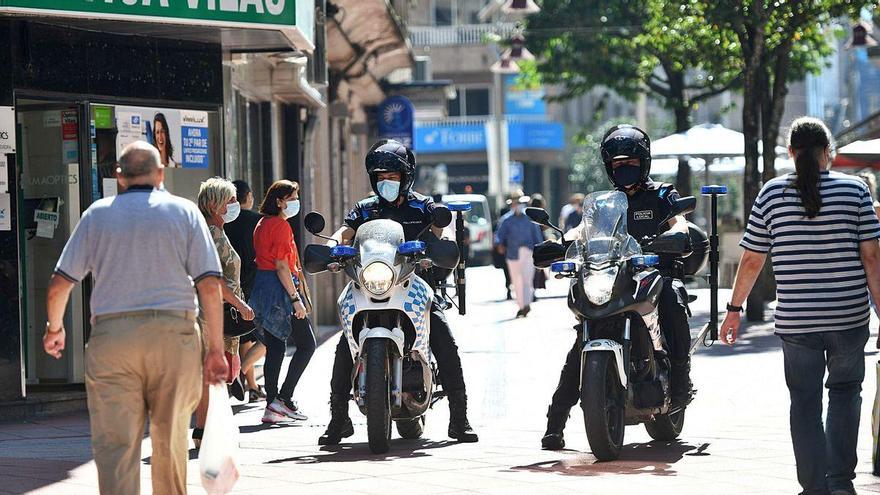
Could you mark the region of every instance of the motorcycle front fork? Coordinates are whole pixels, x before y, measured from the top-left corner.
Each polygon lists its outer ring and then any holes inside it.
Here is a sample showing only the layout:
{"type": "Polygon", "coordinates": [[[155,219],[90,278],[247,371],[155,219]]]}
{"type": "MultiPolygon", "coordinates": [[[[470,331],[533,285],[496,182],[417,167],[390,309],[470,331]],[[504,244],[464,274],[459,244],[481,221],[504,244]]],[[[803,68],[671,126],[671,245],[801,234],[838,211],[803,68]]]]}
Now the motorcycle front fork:
{"type": "MultiPolygon", "coordinates": [[[[626,316],[622,337],[623,364],[626,371],[626,383],[629,383],[629,380],[631,372],[630,360],[631,352],[631,318],[626,316]]],[[[582,349],[585,349],[591,340],[589,329],[589,320],[583,320],[582,339],[582,349]]],[[[582,351],[582,359],[584,354],[582,351]]]]}
{"type": "MultiPolygon", "coordinates": [[[[390,382],[391,380],[391,406],[398,409],[402,407],[402,385],[403,371],[402,366],[403,362],[403,358],[399,356],[391,356],[392,362],[390,382]]],[[[357,363],[357,387],[358,393],[356,399],[357,405],[362,406],[365,404],[366,390],[366,374],[365,361],[363,356],[359,356],[357,363]]]]}

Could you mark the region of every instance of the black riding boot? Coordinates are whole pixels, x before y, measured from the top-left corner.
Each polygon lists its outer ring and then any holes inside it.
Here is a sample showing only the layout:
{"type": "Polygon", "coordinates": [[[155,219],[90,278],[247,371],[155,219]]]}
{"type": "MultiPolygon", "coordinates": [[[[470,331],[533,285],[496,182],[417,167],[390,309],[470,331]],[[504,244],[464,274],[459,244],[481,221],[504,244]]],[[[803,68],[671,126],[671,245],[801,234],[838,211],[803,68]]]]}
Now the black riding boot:
{"type": "Polygon", "coordinates": [[[318,445],[336,445],[340,443],[342,439],[354,435],[353,425],[348,413],[349,396],[340,394],[331,394],[330,404],[331,410],[331,420],[328,425],[326,432],[319,438],[318,445]]]}
{"type": "Polygon", "coordinates": [[[543,450],[562,450],[565,446],[563,431],[569,415],[569,410],[561,411],[554,411],[552,407],[548,409],[547,417],[548,419],[547,426],[547,430],[541,441],[543,450]]]}
{"type": "Polygon", "coordinates": [[[474,431],[467,418],[467,399],[465,390],[457,390],[455,391],[448,391],[448,395],[450,415],[450,419],[448,431],[448,436],[461,442],[472,443],[478,441],[478,436],[474,431]]]}
{"type": "Polygon", "coordinates": [[[675,359],[671,360],[671,397],[673,406],[686,406],[692,400],[692,383],[690,379],[690,356],[682,359],[675,359]]]}

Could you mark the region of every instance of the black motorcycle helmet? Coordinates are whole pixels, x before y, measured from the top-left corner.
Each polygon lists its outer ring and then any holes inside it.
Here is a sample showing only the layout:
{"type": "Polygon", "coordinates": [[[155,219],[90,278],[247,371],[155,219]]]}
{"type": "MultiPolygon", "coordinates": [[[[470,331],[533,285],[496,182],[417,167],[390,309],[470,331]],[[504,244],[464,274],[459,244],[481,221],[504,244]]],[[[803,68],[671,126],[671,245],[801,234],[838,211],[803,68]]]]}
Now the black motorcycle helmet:
{"type": "Polygon", "coordinates": [[[377,176],[379,172],[400,172],[401,178],[400,195],[404,196],[408,194],[415,180],[416,160],[413,152],[401,143],[390,139],[384,139],[375,143],[370,149],[365,158],[365,167],[370,179],[372,189],[379,196],[377,176]]]}
{"type": "Polygon", "coordinates": [[[640,179],[638,184],[643,184],[648,180],[651,162],[650,139],[646,133],[637,127],[626,124],[620,124],[613,127],[606,133],[601,142],[600,149],[603,162],[610,181],[620,190],[629,184],[619,184],[615,181],[612,166],[612,160],[619,157],[638,158],[640,163],[640,179]]]}

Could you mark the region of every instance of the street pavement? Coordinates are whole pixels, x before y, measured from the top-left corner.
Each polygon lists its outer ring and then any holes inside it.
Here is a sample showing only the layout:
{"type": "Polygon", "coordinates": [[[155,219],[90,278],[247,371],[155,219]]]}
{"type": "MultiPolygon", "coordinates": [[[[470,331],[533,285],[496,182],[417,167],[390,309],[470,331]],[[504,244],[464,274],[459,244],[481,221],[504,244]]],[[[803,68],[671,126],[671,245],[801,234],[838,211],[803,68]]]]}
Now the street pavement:
{"type": "MultiPolygon", "coordinates": [[[[579,408],[573,409],[566,433],[567,450],[558,453],[539,450],[546,412],[565,355],[574,340],[573,319],[565,304],[566,281],[550,280],[528,318],[515,320],[516,304],[504,300],[502,273],[490,267],[469,269],[469,315],[449,314],[462,358],[470,401],[470,419],[482,438],[477,444],[460,444],[447,440],[448,408],[444,400],[429,413],[423,440],[393,440],[390,453],[376,456],[368,451],[364,416],[350,407],[357,434],[338,447],[319,447],[316,442],[328,422],[329,378],[337,336],[319,347],[294,397],[311,419],[296,424],[261,426],[261,407],[239,406],[235,417],[240,427],[240,479],[234,493],[356,494],[417,493],[549,494],[576,493],[609,494],[798,494],[788,426],[789,402],[783,376],[781,348],[770,323],[750,326],[734,350],[719,344],[696,353],[692,375],[699,394],[687,411],[686,426],[679,442],[652,442],[642,426],[627,427],[625,451],[617,462],[597,463],[589,449],[579,408]]],[[[90,453],[87,416],[75,416],[0,425],[0,493],[95,494],[98,479],[90,453]]],[[[859,493],[880,493],[880,479],[871,476],[871,414],[876,381],[876,355],[872,340],[866,352],[867,377],[865,383],[856,485],[859,493]]],[[[692,327],[696,331],[708,317],[708,290],[698,290],[692,327]]],[[[201,493],[197,456],[192,450],[188,480],[192,493],[201,493]]],[[[143,493],[149,493],[150,442],[147,436],[143,443],[143,493]]],[[[722,306],[729,295],[722,293],[722,306]]]]}

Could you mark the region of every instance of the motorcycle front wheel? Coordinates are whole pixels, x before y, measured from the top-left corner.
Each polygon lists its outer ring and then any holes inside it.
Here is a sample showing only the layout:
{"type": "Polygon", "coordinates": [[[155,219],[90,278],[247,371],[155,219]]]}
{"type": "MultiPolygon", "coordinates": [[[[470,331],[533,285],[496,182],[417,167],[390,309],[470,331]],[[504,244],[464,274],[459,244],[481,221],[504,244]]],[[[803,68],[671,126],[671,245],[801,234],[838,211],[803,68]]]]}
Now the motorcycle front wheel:
{"type": "Polygon", "coordinates": [[[625,390],[621,386],[614,357],[611,352],[587,352],[584,356],[581,396],[581,407],[583,411],[588,441],[594,456],[600,461],[611,461],[618,459],[623,444],[625,425],[625,390]]]}
{"type": "Polygon", "coordinates": [[[381,454],[386,452],[390,449],[391,431],[390,380],[390,371],[387,339],[368,339],[364,345],[364,351],[366,355],[366,394],[368,441],[370,449],[374,454],[381,454]]]}

